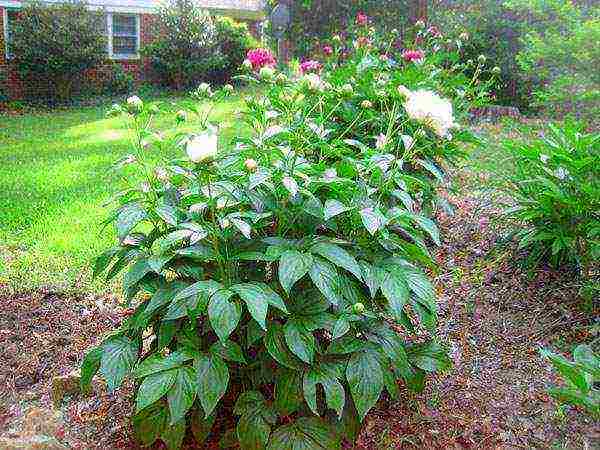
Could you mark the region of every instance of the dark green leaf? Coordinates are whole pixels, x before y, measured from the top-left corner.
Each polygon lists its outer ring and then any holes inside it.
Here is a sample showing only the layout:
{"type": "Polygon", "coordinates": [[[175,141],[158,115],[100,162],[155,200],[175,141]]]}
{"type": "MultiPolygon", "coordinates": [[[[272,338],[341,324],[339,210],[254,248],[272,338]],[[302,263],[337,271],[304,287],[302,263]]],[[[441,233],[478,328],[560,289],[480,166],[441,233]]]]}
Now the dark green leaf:
{"type": "Polygon", "coordinates": [[[236,342],[229,340],[225,341],[220,341],[216,342],[211,346],[210,351],[215,353],[224,359],[227,360],[238,362],[242,364],[246,364],[247,363],[244,357],[242,349],[236,342]]]}
{"type": "Polygon", "coordinates": [[[302,376],[300,372],[293,370],[281,368],[277,373],[274,398],[274,405],[276,409],[281,415],[286,416],[291,414],[298,410],[301,405],[303,400],[302,393],[302,376]]]}
{"type": "Polygon", "coordinates": [[[102,355],[100,368],[100,372],[106,380],[108,387],[111,392],[120,386],[124,378],[131,370],[137,358],[138,349],[136,344],[128,338],[124,336],[119,336],[110,339],[103,344],[102,349],[102,355]]]}
{"type": "Polygon", "coordinates": [[[388,272],[385,277],[381,286],[382,291],[388,302],[388,307],[395,320],[400,320],[403,309],[410,296],[408,286],[406,280],[395,272],[388,272]]]}
{"type": "Polygon", "coordinates": [[[271,427],[260,414],[255,414],[251,415],[243,415],[238,421],[236,428],[236,432],[241,450],[261,450],[265,449],[267,443],[271,432],[271,427]]]}
{"type": "Polygon", "coordinates": [[[227,366],[223,360],[218,356],[214,354],[201,355],[195,360],[194,365],[196,370],[198,386],[198,397],[207,417],[210,416],[218,403],[225,393],[229,382],[229,371],[227,366]]]}
{"type": "Polygon", "coordinates": [[[265,345],[270,355],[279,363],[288,368],[298,370],[302,370],[303,366],[302,362],[292,353],[291,353],[286,344],[282,325],[275,323],[270,323],[267,329],[267,333],[264,339],[265,345]]]}
{"type": "Polygon", "coordinates": [[[322,256],[336,265],[341,267],[347,270],[360,280],[362,281],[361,269],[353,256],[344,249],[336,245],[328,243],[319,243],[311,247],[311,252],[322,256]]]}
{"type": "Polygon", "coordinates": [[[303,361],[310,364],[313,361],[314,357],[316,342],[314,337],[299,321],[292,319],[285,324],[284,329],[285,340],[290,350],[303,361]]]}
{"type": "Polygon", "coordinates": [[[182,366],[187,361],[192,360],[194,356],[188,351],[184,350],[179,350],[166,356],[160,353],[155,353],[145,359],[140,363],[138,365],[133,372],[133,376],[137,378],[141,378],[160,372],[182,366]]]}
{"type": "Polygon", "coordinates": [[[176,208],[171,205],[167,204],[163,204],[156,207],[156,212],[168,225],[176,226],[178,222],[178,214],[176,208]]]}
{"type": "Polygon", "coordinates": [[[378,356],[373,350],[366,350],[352,354],[346,369],[346,376],[353,399],[361,421],[364,419],[368,411],[376,404],[383,389],[383,373],[378,356]]]}
{"type": "Polygon", "coordinates": [[[451,368],[452,363],[446,351],[437,343],[432,341],[426,343],[413,345],[407,348],[407,352],[410,362],[421,369],[430,372],[438,372],[447,370],[451,368]]]}
{"type": "Polygon", "coordinates": [[[188,366],[177,369],[175,381],[167,396],[171,419],[169,423],[173,424],[184,418],[186,413],[192,406],[196,397],[197,389],[196,375],[192,367],[188,366]]]}
{"type": "Polygon", "coordinates": [[[301,279],[309,270],[313,263],[312,255],[301,253],[295,250],[287,250],[282,253],[279,263],[278,274],[279,272],[279,280],[283,288],[288,294],[295,283],[301,279]]]}
{"type": "Polygon", "coordinates": [[[153,374],[145,378],[141,384],[136,397],[136,412],[138,412],[160,399],[170,390],[174,383],[178,370],[173,369],[153,374]]]}
{"type": "Polygon", "coordinates": [[[161,440],[167,445],[167,450],[179,450],[181,447],[185,436],[186,426],[186,422],[184,418],[178,422],[174,424],[167,424],[164,429],[161,435],[161,440]]]}
{"type": "MultiPolygon", "coordinates": [[[[263,286],[261,285],[250,283],[246,283],[242,284],[238,284],[231,287],[231,290],[235,292],[244,300],[251,315],[259,324],[262,328],[266,330],[266,318],[268,307],[268,297],[263,286]]],[[[276,295],[274,292],[271,293],[276,295]]]]}
{"type": "Polygon", "coordinates": [[[133,416],[132,422],[136,438],[138,442],[145,446],[149,446],[155,442],[158,437],[160,437],[168,423],[168,412],[163,403],[155,403],[155,404],[145,409],[133,416]]]}
{"type": "Polygon", "coordinates": [[[81,370],[80,385],[81,391],[85,393],[89,393],[92,379],[99,369],[103,352],[102,347],[96,347],[88,352],[85,356],[82,363],[81,370]]]}
{"type": "Polygon", "coordinates": [[[213,329],[221,341],[227,340],[229,336],[236,328],[240,320],[242,311],[239,303],[228,300],[234,295],[233,291],[223,289],[214,293],[210,299],[208,307],[208,314],[210,323],[213,329]]]}
{"type": "Polygon", "coordinates": [[[331,450],[340,449],[341,443],[339,438],[326,422],[319,418],[313,417],[301,417],[295,421],[281,426],[271,434],[267,449],[270,450],[331,450]]]}
{"type": "Polygon", "coordinates": [[[339,276],[336,268],[329,262],[316,256],[313,260],[313,264],[309,272],[310,277],[314,284],[330,303],[337,306],[341,300],[339,284],[339,276]]]}
{"type": "Polygon", "coordinates": [[[324,217],[326,221],[351,209],[350,207],[347,207],[337,200],[329,199],[325,203],[324,217]]]}

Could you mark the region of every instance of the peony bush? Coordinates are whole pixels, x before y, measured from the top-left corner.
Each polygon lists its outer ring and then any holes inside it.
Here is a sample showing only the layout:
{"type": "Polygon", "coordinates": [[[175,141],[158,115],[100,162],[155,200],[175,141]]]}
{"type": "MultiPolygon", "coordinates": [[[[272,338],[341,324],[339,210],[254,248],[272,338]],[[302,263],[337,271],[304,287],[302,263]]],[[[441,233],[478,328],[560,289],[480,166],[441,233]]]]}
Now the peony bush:
{"type": "Polygon", "coordinates": [[[136,135],[135,154],[122,163],[138,165],[145,179],[140,186],[132,185],[117,196],[117,208],[112,217],[119,241],[96,260],[94,273],[114,277],[124,269],[123,291],[130,308],[127,320],[85,357],[81,373],[84,388],[98,371],[114,390],[128,377],[136,382],[134,429],[143,446],[160,439],[171,449],[180,448],[186,436],[199,442],[221,438],[224,446],[239,445],[242,449],[340,448],[344,440],[353,441],[364,418],[384,392],[399,399],[399,384],[416,391],[422,390],[427,374],[450,369],[451,362],[443,346],[436,338],[436,294],[428,274],[435,266],[429,249],[441,240],[433,215],[439,206],[448,207],[438,196],[438,186],[447,180],[446,166],[464,155],[460,144],[471,138],[458,124],[470,97],[479,94],[425,54],[421,63],[394,61],[369,34],[358,17],[356,37],[360,45],[333,40],[329,57],[299,74],[278,73],[269,51],[255,51],[247,56],[245,81],[261,87],[247,100],[242,119],[253,132],[251,138],[239,138],[231,150],[217,148],[218,129],[208,122],[210,106],[230,93],[231,87],[213,92],[208,84],[198,87],[188,110],[177,113],[176,122],[197,113],[202,124],[196,133],[156,136],[151,127],[155,107],[134,99],[112,111],[126,116],[136,135]],[[180,157],[154,168],[146,164],[144,154],[154,145],[171,146],[180,157]]]}

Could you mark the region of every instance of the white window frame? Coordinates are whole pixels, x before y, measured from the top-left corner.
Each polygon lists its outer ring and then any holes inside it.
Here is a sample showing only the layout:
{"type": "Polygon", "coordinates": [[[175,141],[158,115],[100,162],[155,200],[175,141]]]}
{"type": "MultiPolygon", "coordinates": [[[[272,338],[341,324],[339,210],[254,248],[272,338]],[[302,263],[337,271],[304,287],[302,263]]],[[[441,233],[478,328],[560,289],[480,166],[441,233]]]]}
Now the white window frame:
{"type": "Polygon", "coordinates": [[[14,55],[10,53],[9,48],[9,20],[8,18],[9,8],[5,7],[3,9],[3,26],[4,48],[4,56],[7,61],[14,58],[14,55]]]}
{"type": "Polygon", "coordinates": [[[113,12],[107,12],[107,35],[108,55],[110,59],[121,60],[134,60],[140,58],[139,49],[140,49],[141,31],[140,14],[113,12]],[[136,25],[136,54],[115,54],[113,51],[113,15],[122,15],[135,17],[136,25]]]}

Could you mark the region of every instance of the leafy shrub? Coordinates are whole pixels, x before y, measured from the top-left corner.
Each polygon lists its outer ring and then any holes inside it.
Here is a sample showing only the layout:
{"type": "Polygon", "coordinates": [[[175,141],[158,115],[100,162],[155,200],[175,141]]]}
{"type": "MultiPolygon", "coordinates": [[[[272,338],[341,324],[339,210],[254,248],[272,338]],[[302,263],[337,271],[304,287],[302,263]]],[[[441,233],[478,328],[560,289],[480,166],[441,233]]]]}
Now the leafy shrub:
{"type": "Polygon", "coordinates": [[[448,369],[451,363],[442,345],[435,339],[436,295],[426,270],[435,266],[428,247],[441,241],[432,213],[440,202],[436,190],[446,176],[444,165],[462,157],[461,142],[470,140],[470,134],[456,125],[451,102],[431,91],[452,91],[466,110],[467,85],[458,93],[448,70],[430,63],[395,62],[381,55],[378,44],[358,30],[359,37],[370,43],[345,56],[323,62],[323,71],[291,79],[266,63],[243,79],[260,87],[258,97],[247,99],[244,120],[253,136],[239,140],[231,151],[217,151],[218,129],[208,122],[210,109],[231,91],[230,86],[213,93],[209,85],[200,85],[187,107],[175,117],[180,124],[191,114],[199,115],[200,130],[192,135],[183,132],[157,136],[150,126],[156,107],[133,97],[113,111],[126,114],[136,136],[135,153],[119,163],[136,167],[145,180],[117,195],[117,208],[112,217],[120,241],[96,260],[94,272],[112,278],[127,267],[123,280],[124,295],[131,306],[128,319],[85,357],[81,374],[84,389],[98,370],[113,391],[127,376],[137,380],[135,430],[142,444],[150,445],[159,438],[170,448],[179,448],[187,428],[202,443],[210,432],[216,417],[230,413],[237,418],[236,427],[225,434],[245,448],[340,448],[342,438],[352,438],[368,411],[374,406],[384,389],[398,398],[398,379],[412,390],[422,390],[427,373],[448,369]],[[154,168],[147,164],[144,152],[156,144],[187,155],[154,168]]]}
{"type": "MultiPolygon", "coordinates": [[[[408,23],[410,6],[415,1],[411,0],[354,0],[342,2],[335,0],[307,0],[298,2],[291,2],[292,22],[289,32],[289,37],[294,45],[295,57],[305,57],[319,47],[322,41],[333,34],[343,32],[350,28],[359,12],[367,14],[370,19],[370,23],[384,29],[402,28],[408,23]]],[[[269,6],[273,7],[279,2],[276,0],[269,0],[269,6]]]]}
{"type": "Polygon", "coordinates": [[[14,56],[14,61],[21,75],[26,78],[30,77],[40,80],[50,81],[59,98],[66,99],[70,96],[73,82],[82,71],[94,67],[106,58],[106,37],[99,32],[99,26],[105,19],[102,11],[90,11],[85,3],[76,1],[67,3],[45,4],[37,2],[26,2],[11,27],[11,51],[14,56]]]}
{"type": "Polygon", "coordinates": [[[127,94],[132,92],[134,88],[135,82],[134,76],[130,73],[126,72],[121,64],[115,63],[110,66],[110,71],[105,86],[105,90],[110,94],[127,94]]]}
{"type": "Polygon", "coordinates": [[[148,57],[157,74],[167,83],[179,89],[196,85],[202,81],[210,81],[223,82],[229,79],[242,61],[246,52],[255,43],[245,26],[227,18],[212,18],[191,0],[171,1],[160,9],[156,19],[157,38],[142,49],[142,54],[148,57]]]}
{"type": "MultiPolygon", "coordinates": [[[[466,33],[469,38],[463,42],[462,49],[465,59],[475,60],[482,53],[501,69],[501,83],[498,92],[498,102],[517,106],[530,111],[545,107],[550,112],[555,112],[558,105],[569,107],[570,111],[578,112],[577,102],[598,106],[598,46],[594,45],[598,39],[598,6],[579,5],[569,0],[514,0],[502,2],[494,0],[440,0],[439,5],[431,8],[432,20],[453,40],[466,33]]],[[[590,111],[589,117],[595,113],[590,111]]]]}
{"type": "Polygon", "coordinates": [[[534,104],[558,115],[570,112],[584,118],[596,118],[600,112],[600,45],[600,7],[593,8],[586,16],[583,9],[566,0],[538,1],[511,0],[507,6],[520,15],[528,15],[530,21],[544,24],[543,28],[534,28],[525,31],[521,38],[522,48],[517,57],[519,67],[528,78],[534,80],[534,104]]]}
{"type": "Polygon", "coordinates": [[[507,141],[505,145],[514,163],[514,169],[508,173],[506,191],[514,200],[517,205],[505,211],[508,218],[526,226],[516,233],[521,248],[531,248],[530,260],[536,262],[549,260],[552,264],[577,263],[586,276],[590,273],[592,262],[600,257],[600,133],[586,133],[581,126],[568,121],[564,126],[549,125],[541,138],[525,142],[519,140],[507,141]]]}
{"type": "Polygon", "coordinates": [[[595,417],[600,419],[600,391],[596,385],[600,380],[600,356],[595,353],[589,345],[578,345],[573,352],[574,361],[570,361],[561,355],[550,352],[549,350],[543,349],[540,352],[543,357],[547,358],[565,381],[566,386],[561,388],[557,387],[550,389],[550,394],[560,402],[582,407],[595,417]]]}

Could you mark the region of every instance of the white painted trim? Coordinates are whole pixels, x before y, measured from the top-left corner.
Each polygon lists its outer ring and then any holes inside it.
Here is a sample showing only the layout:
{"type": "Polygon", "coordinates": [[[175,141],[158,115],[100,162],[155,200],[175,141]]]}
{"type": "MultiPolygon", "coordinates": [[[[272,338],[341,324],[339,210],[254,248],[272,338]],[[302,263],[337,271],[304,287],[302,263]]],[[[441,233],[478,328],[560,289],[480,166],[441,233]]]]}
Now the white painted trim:
{"type": "Polygon", "coordinates": [[[9,59],[8,44],[8,17],[7,8],[3,8],[2,12],[3,12],[3,25],[4,47],[4,59],[7,60],[9,59]]]}
{"type": "MultiPolygon", "coordinates": [[[[90,10],[104,10],[107,12],[136,14],[156,14],[158,9],[156,6],[124,6],[117,4],[107,4],[105,5],[89,5],[90,10]]],[[[218,8],[205,7],[204,9],[208,10],[212,15],[224,15],[243,20],[262,20],[265,18],[265,14],[264,10],[229,10],[218,8]]],[[[23,2],[15,0],[0,0],[0,7],[12,7],[16,8],[21,7],[23,2]]]]}
{"type": "Polygon", "coordinates": [[[141,58],[139,53],[141,41],[141,19],[139,14],[121,13],[116,13],[110,12],[106,14],[107,22],[107,28],[108,54],[109,58],[115,60],[136,60],[141,58]],[[113,53],[113,14],[135,15],[136,23],[136,55],[117,55],[113,53]]]}

